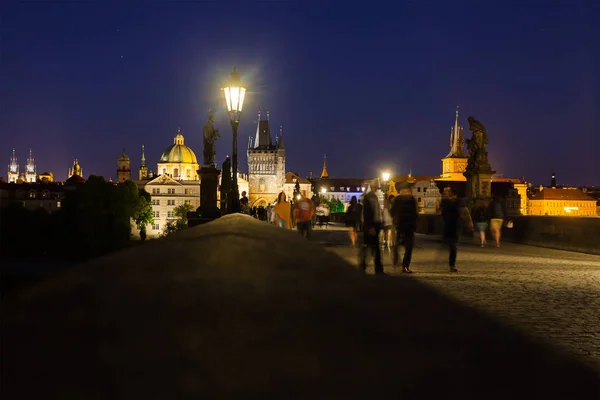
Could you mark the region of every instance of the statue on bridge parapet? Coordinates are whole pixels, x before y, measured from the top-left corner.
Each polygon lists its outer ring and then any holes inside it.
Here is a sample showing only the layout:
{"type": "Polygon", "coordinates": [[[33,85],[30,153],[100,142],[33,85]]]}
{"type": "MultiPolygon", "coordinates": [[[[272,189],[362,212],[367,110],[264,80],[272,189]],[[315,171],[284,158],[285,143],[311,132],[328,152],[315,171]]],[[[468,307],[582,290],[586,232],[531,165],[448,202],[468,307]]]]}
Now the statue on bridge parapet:
{"type": "Polygon", "coordinates": [[[472,133],[472,137],[466,140],[469,157],[466,169],[463,175],[467,178],[467,186],[466,195],[472,208],[477,202],[490,200],[491,196],[491,178],[495,172],[489,163],[487,149],[488,139],[487,132],[482,123],[476,120],[473,116],[468,116],[469,128],[472,133]]]}
{"type": "Polygon", "coordinates": [[[472,138],[466,140],[469,157],[467,168],[467,170],[476,171],[482,169],[486,170],[491,168],[488,161],[488,154],[487,149],[488,139],[486,130],[482,123],[476,120],[473,116],[468,116],[469,128],[472,133],[472,138]]]}

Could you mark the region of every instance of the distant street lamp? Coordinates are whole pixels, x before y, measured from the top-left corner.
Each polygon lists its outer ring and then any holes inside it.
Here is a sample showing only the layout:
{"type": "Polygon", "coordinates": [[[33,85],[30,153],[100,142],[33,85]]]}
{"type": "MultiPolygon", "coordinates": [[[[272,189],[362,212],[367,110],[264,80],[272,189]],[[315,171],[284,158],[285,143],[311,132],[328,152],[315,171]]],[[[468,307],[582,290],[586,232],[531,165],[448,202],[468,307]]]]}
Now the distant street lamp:
{"type": "Polygon", "coordinates": [[[229,81],[223,89],[228,110],[230,117],[230,121],[233,133],[232,171],[232,178],[231,201],[229,210],[232,214],[240,211],[240,206],[238,182],[238,161],[237,142],[239,122],[241,115],[246,92],[246,88],[242,84],[239,79],[239,75],[234,66],[234,68],[229,81]]]}
{"type": "Polygon", "coordinates": [[[390,172],[386,171],[385,171],[381,173],[383,184],[381,189],[384,194],[388,194],[387,193],[389,189],[389,185],[388,183],[391,175],[390,172]]]}

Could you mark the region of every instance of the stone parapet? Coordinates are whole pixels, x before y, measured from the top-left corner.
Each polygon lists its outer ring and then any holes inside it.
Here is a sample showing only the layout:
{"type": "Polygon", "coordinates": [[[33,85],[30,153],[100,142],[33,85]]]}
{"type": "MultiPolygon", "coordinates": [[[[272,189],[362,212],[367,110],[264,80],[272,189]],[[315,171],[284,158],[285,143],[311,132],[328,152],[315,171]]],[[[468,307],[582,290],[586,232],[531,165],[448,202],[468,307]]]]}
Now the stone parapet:
{"type": "MultiPolygon", "coordinates": [[[[515,216],[509,218],[514,224],[513,229],[503,228],[503,240],[529,245],[594,254],[600,254],[600,217],[564,217],[542,216],[515,216]]],[[[416,232],[426,234],[441,234],[443,229],[443,221],[440,215],[434,215],[420,214],[416,232]]]]}

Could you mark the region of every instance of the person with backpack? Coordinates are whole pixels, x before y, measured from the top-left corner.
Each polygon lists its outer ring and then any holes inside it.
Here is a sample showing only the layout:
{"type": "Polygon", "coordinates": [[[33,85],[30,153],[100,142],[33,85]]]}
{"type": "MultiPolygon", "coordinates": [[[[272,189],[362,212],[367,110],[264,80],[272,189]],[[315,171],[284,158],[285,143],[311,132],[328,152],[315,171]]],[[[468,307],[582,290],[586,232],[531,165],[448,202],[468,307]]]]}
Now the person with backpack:
{"type": "Polygon", "coordinates": [[[490,212],[490,231],[496,243],[496,247],[500,247],[501,232],[504,221],[506,214],[505,205],[498,196],[494,196],[489,208],[490,212]]]}

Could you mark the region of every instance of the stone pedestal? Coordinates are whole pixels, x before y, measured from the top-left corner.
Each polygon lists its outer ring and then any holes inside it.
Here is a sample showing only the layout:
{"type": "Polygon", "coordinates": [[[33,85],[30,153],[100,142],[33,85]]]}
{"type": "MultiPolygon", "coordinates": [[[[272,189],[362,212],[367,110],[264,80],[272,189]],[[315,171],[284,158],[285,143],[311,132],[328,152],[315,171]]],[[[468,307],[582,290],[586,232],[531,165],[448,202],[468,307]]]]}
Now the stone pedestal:
{"type": "Polygon", "coordinates": [[[214,219],[221,216],[221,212],[217,205],[217,191],[220,171],[214,166],[202,166],[198,173],[201,179],[200,190],[200,207],[197,209],[198,217],[202,219],[214,219]]]}
{"type": "Polygon", "coordinates": [[[466,198],[471,208],[481,205],[486,206],[489,202],[492,196],[491,189],[491,178],[495,173],[489,164],[487,165],[483,165],[473,170],[469,170],[464,173],[467,180],[466,185],[466,198]]]}

